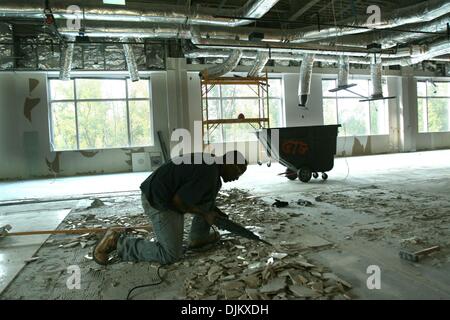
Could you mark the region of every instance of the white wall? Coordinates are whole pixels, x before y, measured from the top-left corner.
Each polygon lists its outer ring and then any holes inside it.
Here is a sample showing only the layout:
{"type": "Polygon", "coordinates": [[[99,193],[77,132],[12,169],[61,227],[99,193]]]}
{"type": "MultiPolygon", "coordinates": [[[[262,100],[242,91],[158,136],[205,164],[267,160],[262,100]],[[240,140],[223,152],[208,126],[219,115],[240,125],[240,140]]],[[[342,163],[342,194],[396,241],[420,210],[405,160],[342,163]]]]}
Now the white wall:
{"type": "MultiPolygon", "coordinates": [[[[395,99],[386,100],[388,108],[389,130],[387,134],[382,135],[347,137],[337,137],[337,156],[355,156],[396,152],[409,152],[419,150],[450,148],[450,133],[417,133],[417,93],[415,74],[411,68],[404,68],[400,71],[383,70],[387,77],[388,91],[384,96],[396,96],[395,99]]],[[[298,96],[299,68],[269,67],[268,72],[277,76],[281,75],[283,81],[286,127],[323,125],[322,84],[322,78],[337,77],[337,69],[324,69],[314,68],[311,83],[311,90],[306,108],[298,107],[298,96]]],[[[200,80],[197,72],[206,66],[187,66],[194,72],[188,72],[188,97],[190,128],[193,133],[193,120],[201,121],[200,100],[200,80]]],[[[259,156],[250,150],[258,150],[251,145],[246,145],[247,156],[255,163],[259,156]]],[[[357,77],[362,76],[369,78],[368,70],[351,69],[350,74],[357,77]]],[[[246,67],[238,67],[236,71],[240,72],[247,71],[246,67]]]]}
{"type": "Polygon", "coordinates": [[[15,104],[15,87],[13,81],[13,74],[9,73],[0,73],[0,165],[0,177],[13,176],[8,174],[15,171],[17,168],[23,155],[20,146],[22,146],[18,143],[19,137],[19,129],[16,123],[18,110],[15,104]]]}
{"type": "MultiPolygon", "coordinates": [[[[52,152],[50,148],[47,93],[47,73],[35,72],[24,72],[10,73],[0,73],[0,158],[1,162],[0,171],[0,179],[19,179],[39,177],[69,176],[78,175],[123,172],[132,171],[131,153],[144,151],[153,152],[159,152],[160,150],[156,134],[155,135],[155,147],[130,149],[114,149],[100,150],[95,155],[78,151],[52,152]],[[31,111],[31,123],[25,114],[26,104],[27,99],[38,102],[31,111]],[[38,81],[38,85],[30,92],[29,80],[38,81]]],[[[152,81],[152,103],[154,119],[153,120],[155,131],[163,130],[167,144],[168,140],[167,84],[166,72],[154,72],[150,74],[152,81]]]]}
{"type": "MultiPolygon", "coordinates": [[[[323,116],[322,89],[322,79],[337,76],[334,74],[321,73],[320,69],[315,68],[312,77],[310,94],[305,108],[298,107],[298,90],[299,74],[283,74],[286,115],[286,127],[304,126],[323,125],[324,121],[323,116]]],[[[337,156],[344,156],[385,153],[389,151],[389,135],[378,135],[380,136],[342,137],[338,137],[337,142],[337,156]]]]}
{"type": "MultiPolygon", "coordinates": [[[[77,151],[56,153],[50,151],[48,120],[47,85],[46,74],[38,72],[1,72],[0,80],[0,179],[7,179],[58,176],[123,172],[131,171],[131,152],[142,152],[142,149],[118,149],[102,150],[92,156],[77,151]],[[31,112],[31,122],[25,117],[24,106],[27,99],[40,99],[31,112]],[[31,91],[29,86],[30,78],[38,81],[37,87],[31,91]]],[[[417,133],[417,125],[416,72],[404,67],[401,71],[384,70],[387,76],[389,95],[396,95],[396,99],[388,100],[389,110],[389,135],[353,137],[339,137],[337,141],[337,155],[359,155],[450,148],[450,133],[417,133]]],[[[151,72],[153,120],[155,135],[155,146],[144,150],[160,152],[156,131],[162,131],[166,145],[170,149],[176,142],[169,143],[171,134],[176,128],[185,128],[194,133],[194,121],[202,121],[199,71],[206,66],[186,65],[185,59],[168,59],[168,71],[151,72]]],[[[278,67],[269,67],[268,72],[282,77],[284,86],[285,117],[287,126],[323,125],[322,92],[321,80],[325,77],[336,76],[337,69],[314,69],[311,86],[311,92],[306,109],[298,107],[298,68],[278,67]]],[[[262,156],[257,150],[255,141],[238,146],[238,150],[243,151],[252,164],[262,156]]],[[[350,70],[353,75],[368,75],[367,70],[350,70]]],[[[239,66],[236,71],[245,72],[250,68],[239,66]]],[[[228,150],[230,143],[223,149],[216,145],[216,150],[228,150]]]]}
{"type": "Polygon", "coordinates": [[[322,93],[321,74],[313,74],[311,81],[311,91],[305,108],[299,107],[298,89],[299,79],[299,74],[295,73],[290,74],[283,74],[285,110],[286,120],[286,126],[289,127],[302,126],[319,125],[323,125],[322,98],[322,93]]]}

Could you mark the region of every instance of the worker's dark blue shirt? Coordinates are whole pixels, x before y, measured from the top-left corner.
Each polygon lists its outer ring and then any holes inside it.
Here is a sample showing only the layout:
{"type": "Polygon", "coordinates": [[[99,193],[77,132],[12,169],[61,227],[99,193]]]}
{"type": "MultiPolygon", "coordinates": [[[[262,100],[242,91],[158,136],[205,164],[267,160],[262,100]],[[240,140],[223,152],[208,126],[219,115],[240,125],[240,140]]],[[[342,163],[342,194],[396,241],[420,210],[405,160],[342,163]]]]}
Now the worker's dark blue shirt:
{"type": "MultiPolygon", "coordinates": [[[[193,206],[197,206],[204,210],[211,210],[215,205],[215,198],[222,185],[219,170],[219,165],[215,163],[211,164],[204,163],[198,164],[194,164],[194,155],[199,159],[203,158],[199,154],[183,155],[184,160],[188,157],[192,160],[189,165],[188,163],[175,164],[180,163],[179,158],[174,159],[164,164],[156,170],[141,184],[140,188],[148,200],[151,206],[159,210],[175,210],[172,204],[172,199],[176,193],[184,203],[193,206]]],[[[205,157],[212,156],[205,153],[205,157]]]]}

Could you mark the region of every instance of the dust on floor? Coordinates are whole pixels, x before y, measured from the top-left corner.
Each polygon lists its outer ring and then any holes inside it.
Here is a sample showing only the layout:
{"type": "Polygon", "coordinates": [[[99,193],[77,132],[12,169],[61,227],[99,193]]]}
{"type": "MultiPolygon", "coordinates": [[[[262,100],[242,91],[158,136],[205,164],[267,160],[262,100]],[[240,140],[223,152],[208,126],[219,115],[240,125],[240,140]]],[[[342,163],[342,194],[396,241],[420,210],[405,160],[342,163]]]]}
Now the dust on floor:
{"type": "MultiPolygon", "coordinates": [[[[332,247],[332,243],[315,235],[307,233],[298,223],[290,220],[299,218],[299,214],[282,212],[266,202],[238,189],[219,192],[218,205],[233,220],[245,226],[273,244],[273,247],[222,232],[221,243],[210,251],[199,253],[187,252],[184,260],[160,269],[163,283],[134,291],[130,298],[139,299],[348,299],[352,299],[351,284],[334,274],[331,270],[308,259],[308,253],[332,247]]],[[[158,265],[153,263],[129,263],[117,262],[105,267],[95,264],[92,260],[92,249],[99,235],[85,234],[77,236],[52,235],[28,264],[2,294],[1,299],[125,299],[132,287],[159,282],[158,265]],[[71,288],[74,284],[73,269],[81,271],[81,289],[71,288]]],[[[148,223],[140,207],[140,195],[80,201],[57,229],[69,229],[118,225],[126,226],[141,225],[148,223]]],[[[134,236],[154,238],[154,233],[138,229],[134,236]]],[[[186,240],[191,218],[186,220],[185,235],[186,240]]]]}
{"type": "MultiPolygon", "coordinates": [[[[346,274],[337,274],[337,264],[317,261],[318,253],[338,252],[345,259],[346,242],[364,250],[364,246],[385,244],[383,250],[393,252],[402,248],[413,251],[436,245],[440,245],[440,250],[425,257],[421,264],[428,265],[440,272],[448,266],[450,249],[450,200],[442,196],[371,185],[358,185],[353,188],[334,190],[306,191],[299,194],[293,193],[259,196],[237,189],[225,190],[219,193],[218,205],[230,218],[257,233],[265,240],[272,243],[272,247],[223,232],[220,245],[209,251],[201,253],[187,252],[184,260],[160,269],[164,281],[157,285],[135,290],[130,297],[134,299],[344,299],[361,298],[356,293],[366,282],[346,274]],[[278,208],[270,205],[277,199],[288,201],[288,207],[278,208]]],[[[79,236],[51,236],[37,253],[38,259],[30,262],[4,292],[1,299],[125,299],[131,288],[140,285],[159,282],[157,263],[127,263],[117,262],[105,267],[96,265],[91,259],[92,248],[97,239],[97,235],[88,234],[79,236]],[[81,273],[81,290],[68,290],[67,283],[72,275],[66,269],[72,265],[79,266],[81,273]]],[[[58,228],[63,229],[117,225],[128,226],[145,224],[149,222],[142,212],[139,194],[122,197],[104,197],[101,201],[81,200],[58,228]]],[[[448,296],[450,283],[441,283],[439,297],[448,296]]],[[[138,229],[134,236],[154,238],[153,233],[138,229]]],[[[415,292],[399,292],[398,297],[410,296],[415,292]]],[[[185,241],[191,219],[186,218],[185,241]]],[[[418,276],[424,281],[424,274],[418,276]]]]}

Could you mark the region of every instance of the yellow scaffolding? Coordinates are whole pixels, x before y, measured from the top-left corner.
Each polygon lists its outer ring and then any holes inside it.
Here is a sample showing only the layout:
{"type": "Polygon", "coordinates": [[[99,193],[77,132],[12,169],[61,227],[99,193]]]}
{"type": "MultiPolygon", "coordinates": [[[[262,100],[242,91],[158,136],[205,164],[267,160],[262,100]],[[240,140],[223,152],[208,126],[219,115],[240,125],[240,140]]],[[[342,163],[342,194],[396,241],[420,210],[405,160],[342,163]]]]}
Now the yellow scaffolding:
{"type": "Polygon", "coordinates": [[[218,126],[224,124],[240,124],[245,123],[250,125],[255,129],[267,128],[270,127],[269,110],[270,112],[269,99],[269,86],[267,72],[265,77],[231,77],[209,78],[206,76],[201,79],[201,92],[202,122],[202,136],[204,148],[210,144],[210,139],[211,135],[218,126]],[[250,118],[240,117],[233,119],[209,119],[209,110],[208,93],[217,85],[247,85],[254,91],[258,100],[258,118],[250,118]],[[252,86],[256,86],[256,90],[252,86]]]}

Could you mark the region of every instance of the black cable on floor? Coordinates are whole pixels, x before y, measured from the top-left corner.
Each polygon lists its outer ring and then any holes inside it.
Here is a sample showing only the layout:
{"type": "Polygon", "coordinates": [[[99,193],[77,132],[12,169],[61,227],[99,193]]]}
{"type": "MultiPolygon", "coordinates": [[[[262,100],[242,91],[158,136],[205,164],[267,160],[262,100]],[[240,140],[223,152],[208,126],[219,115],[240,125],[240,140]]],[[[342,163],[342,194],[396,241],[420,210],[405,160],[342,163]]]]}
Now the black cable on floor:
{"type": "MultiPolygon", "coordinates": [[[[159,279],[159,281],[155,283],[147,284],[134,287],[129,291],[127,296],[126,300],[130,300],[130,296],[132,292],[138,289],[148,287],[157,285],[161,284],[164,280],[160,274],[160,269],[163,267],[160,265],[157,270],[157,275],[159,279]]],[[[214,232],[217,232],[217,229],[212,225],[214,232]]]]}
{"type": "Polygon", "coordinates": [[[138,289],[148,287],[157,285],[161,284],[164,280],[160,274],[160,270],[162,267],[163,266],[159,266],[157,270],[157,275],[159,279],[159,281],[154,283],[137,286],[131,289],[128,293],[126,300],[130,300],[130,296],[133,291],[138,289]]]}

